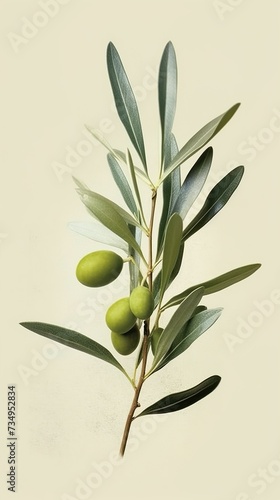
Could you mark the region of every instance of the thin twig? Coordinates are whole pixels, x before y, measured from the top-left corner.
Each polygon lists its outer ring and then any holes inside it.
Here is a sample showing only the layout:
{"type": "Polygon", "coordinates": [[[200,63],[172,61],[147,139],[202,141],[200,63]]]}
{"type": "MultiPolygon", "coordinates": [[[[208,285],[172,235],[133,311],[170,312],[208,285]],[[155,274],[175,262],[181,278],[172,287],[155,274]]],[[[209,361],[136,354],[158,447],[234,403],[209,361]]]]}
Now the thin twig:
{"type": "MultiPolygon", "coordinates": [[[[144,336],[142,346],[142,362],[141,371],[138,383],[135,389],[134,397],[127,417],[120,449],[120,455],[123,456],[125,452],[127,442],[130,429],[134,416],[136,409],[140,406],[139,401],[139,397],[145,378],[146,369],[148,353],[148,339],[150,332],[149,319],[144,322],[144,336]]],[[[152,291],[153,281],[153,227],[155,212],[156,198],[157,192],[153,190],[152,199],[152,203],[150,220],[149,229],[149,252],[148,265],[149,263],[148,282],[150,291],[152,291]]]]}

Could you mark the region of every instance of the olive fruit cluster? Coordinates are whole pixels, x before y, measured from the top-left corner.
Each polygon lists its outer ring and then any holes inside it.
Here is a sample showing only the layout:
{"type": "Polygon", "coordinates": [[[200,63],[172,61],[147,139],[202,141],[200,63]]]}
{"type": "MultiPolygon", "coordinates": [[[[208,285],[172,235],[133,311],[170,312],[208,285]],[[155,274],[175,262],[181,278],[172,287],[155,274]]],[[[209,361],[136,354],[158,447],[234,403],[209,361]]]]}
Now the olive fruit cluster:
{"type": "Polygon", "coordinates": [[[137,347],[140,339],[140,333],[137,324],[138,319],[144,320],[150,317],[153,311],[154,305],[153,297],[149,289],[143,286],[139,286],[134,289],[129,297],[125,297],[118,300],[109,307],[106,314],[106,323],[111,332],[111,337],[113,345],[118,352],[123,355],[131,354],[137,347]]]}
{"type": "MultiPolygon", "coordinates": [[[[123,355],[129,355],[137,348],[140,338],[140,332],[137,324],[137,320],[144,320],[150,317],[154,308],[154,302],[153,297],[149,289],[144,286],[138,286],[132,291],[130,296],[119,299],[108,308],[106,315],[106,321],[107,325],[111,331],[111,337],[112,343],[117,352],[123,355]]],[[[76,276],[79,282],[88,287],[100,287],[108,284],[115,280],[121,272],[123,267],[123,259],[113,251],[101,250],[86,254],[79,262],[76,269],[76,276]]]]}

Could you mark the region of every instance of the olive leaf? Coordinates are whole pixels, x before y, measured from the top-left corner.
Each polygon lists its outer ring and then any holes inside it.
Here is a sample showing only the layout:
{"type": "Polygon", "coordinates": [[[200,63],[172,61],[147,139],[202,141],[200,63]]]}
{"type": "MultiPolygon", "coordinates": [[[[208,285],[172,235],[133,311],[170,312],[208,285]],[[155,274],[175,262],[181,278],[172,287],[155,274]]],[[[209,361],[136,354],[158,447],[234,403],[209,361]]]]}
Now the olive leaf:
{"type": "Polygon", "coordinates": [[[200,287],[190,293],[179,306],[169,321],[167,325],[161,335],[157,345],[153,362],[150,370],[147,375],[147,377],[152,373],[159,362],[165,355],[168,351],[177,335],[188,320],[192,315],[195,309],[199,303],[203,295],[204,290],[203,287],[200,287]]]}
{"type": "MultiPolygon", "coordinates": [[[[112,147],[109,143],[105,138],[103,134],[98,129],[94,129],[88,125],[85,125],[85,127],[92,136],[102,144],[115,159],[124,162],[126,165],[126,156],[124,152],[118,149],[112,147]]],[[[134,165],[135,172],[143,181],[144,182],[150,186],[151,182],[148,176],[147,177],[147,173],[142,170],[134,165]]]]}
{"type": "Polygon", "coordinates": [[[161,282],[160,287],[159,302],[161,303],[163,296],[168,285],[170,280],[171,275],[177,260],[179,253],[181,244],[183,225],[182,218],[175,212],[170,218],[167,225],[163,247],[162,267],[161,274],[161,282]]]}
{"type": "Polygon", "coordinates": [[[163,52],[159,68],[158,87],[159,108],[161,125],[162,139],[162,167],[166,162],[166,147],[169,148],[169,146],[176,107],[177,93],[177,68],[176,55],[172,43],[168,42],[163,52]]]}
{"type": "Polygon", "coordinates": [[[220,316],[222,312],[222,308],[217,308],[215,309],[199,310],[199,312],[190,318],[190,319],[182,329],[174,340],[169,350],[155,369],[154,373],[164,367],[168,363],[184,352],[190,345],[213,325],[217,320],[220,316]]]}
{"type": "Polygon", "coordinates": [[[51,324],[39,322],[21,322],[20,325],[29,330],[40,335],[67,346],[91,355],[111,364],[117,368],[130,380],[130,378],[123,367],[121,365],[107,349],[100,344],[88,337],[78,332],[62,327],[51,324]]]}
{"type": "Polygon", "coordinates": [[[107,156],[107,160],[113,177],[121,193],[126,204],[135,217],[138,212],[134,197],[131,189],[126,177],[123,172],[123,171],[115,157],[110,153],[107,156]]]}
{"type": "MultiPolygon", "coordinates": [[[[171,173],[163,182],[162,187],[162,192],[163,204],[162,209],[161,216],[158,228],[157,258],[158,259],[161,254],[165,231],[168,219],[171,214],[171,207],[176,202],[174,201],[178,198],[181,186],[181,178],[180,167],[171,173]]],[[[166,145],[165,143],[165,154],[164,161],[169,163],[173,157],[177,154],[178,150],[178,146],[175,138],[173,134],[171,134],[170,139],[166,145]]]]}
{"type": "Polygon", "coordinates": [[[137,202],[138,208],[139,213],[141,218],[141,223],[146,226],[147,226],[142,205],[141,197],[138,186],[136,175],[135,173],[133,161],[129,150],[127,150],[127,164],[129,167],[131,175],[134,190],[137,202]]]}
{"type": "MultiPolygon", "coordinates": [[[[200,193],[208,175],[211,166],[213,154],[213,149],[209,146],[199,158],[188,174],[181,188],[180,185],[180,178],[175,178],[177,171],[180,176],[180,170],[176,169],[163,182],[163,208],[159,228],[159,233],[157,257],[158,259],[162,250],[162,240],[167,222],[168,218],[176,212],[184,219],[187,213],[200,193]]],[[[176,277],[181,267],[184,251],[184,247],[183,240],[171,278],[167,286],[169,286],[176,277]]],[[[155,278],[154,295],[157,304],[159,300],[160,274],[155,278]]]]}
{"type": "MultiPolygon", "coordinates": [[[[129,246],[129,254],[131,258],[129,262],[130,284],[130,292],[137,286],[142,279],[142,274],[140,271],[140,256],[139,254],[133,247],[129,246]]],[[[135,240],[139,246],[140,248],[141,244],[142,236],[142,231],[138,227],[132,226],[131,225],[130,229],[135,240]]]]}
{"type": "Polygon", "coordinates": [[[85,200],[90,200],[94,203],[96,199],[103,200],[104,204],[113,207],[116,212],[124,219],[126,223],[132,225],[137,226],[143,229],[140,223],[131,215],[119,205],[100,194],[92,191],[88,188],[78,188],[77,191],[83,203],[91,210],[89,206],[89,201],[86,205],[85,200]]]}
{"type": "Polygon", "coordinates": [[[158,184],[161,184],[165,178],[181,164],[194,154],[204,146],[225,126],[235,113],[240,105],[240,103],[237,103],[225,112],[209,122],[192,137],[183,147],[174,158],[166,169],[161,176],[158,184]]]}
{"type": "Polygon", "coordinates": [[[200,229],[206,224],[224,207],[238,186],[242,178],[244,171],[244,166],[238,166],[227,174],[220,182],[216,184],[207,197],[205,202],[202,208],[186,228],[183,233],[183,241],[184,241],[200,229]]]}
{"type": "Polygon", "coordinates": [[[213,148],[209,146],[202,154],[198,159],[186,177],[183,183],[177,198],[174,204],[171,208],[171,214],[175,212],[179,213],[183,220],[185,218],[188,212],[200,193],[204,185],[208,175],[211,166],[213,155],[213,148]]]}
{"type": "Polygon", "coordinates": [[[215,390],[221,381],[221,377],[217,375],[213,375],[190,389],[169,395],[161,399],[152,405],[147,408],[135,417],[136,418],[143,416],[155,414],[169,413],[180,410],[184,409],[189,406],[197,402],[205,397],[215,390]]]}
{"type": "Polygon", "coordinates": [[[180,304],[191,292],[199,287],[204,287],[204,295],[206,295],[214,293],[224,289],[248,277],[260,268],[261,264],[257,263],[240,267],[232,270],[219,276],[207,281],[193,286],[188,288],[179,294],[173,297],[162,307],[162,311],[170,307],[180,304]]]}
{"type": "Polygon", "coordinates": [[[116,234],[100,223],[96,219],[91,221],[81,222],[75,221],[68,223],[68,227],[75,232],[91,239],[97,242],[99,242],[115,247],[119,248],[127,254],[128,252],[128,245],[123,239],[119,238],[116,234]]]}
{"type": "Polygon", "coordinates": [[[118,52],[112,42],[109,42],[107,49],[107,62],[108,72],[113,93],[118,114],[141,160],[145,170],[147,171],[147,164],[142,130],[137,103],[132,89],[118,52]]]}
{"type": "MultiPolygon", "coordinates": [[[[182,263],[184,252],[184,241],[183,243],[181,242],[176,262],[171,274],[169,281],[166,286],[166,289],[170,286],[178,274],[180,270],[182,263]]],[[[162,271],[160,271],[156,276],[154,281],[153,288],[153,294],[155,305],[156,306],[158,305],[160,296],[160,290],[162,271]]]]}
{"type": "Polygon", "coordinates": [[[106,198],[102,196],[97,193],[91,193],[90,195],[86,194],[82,195],[82,201],[87,207],[101,223],[116,234],[130,245],[133,249],[137,251],[147,266],[147,263],[143,254],[141,248],[133,236],[126,222],[128,221],[126,216],[126,221],[123,217],[123,212],[116,208],[116,204],[115,204],[106,198]]]}
{"type": "Polygon", "coordinates": [[[86,124],[84,125],[88,132],[101,144],[105,147],[111,155],[117,159],[122,159],[122,153],[123,152],[119,151],[119,155],[114,149],[109,142],[105,139],[104,134],[98,129],[96,129],[86,124]]]}

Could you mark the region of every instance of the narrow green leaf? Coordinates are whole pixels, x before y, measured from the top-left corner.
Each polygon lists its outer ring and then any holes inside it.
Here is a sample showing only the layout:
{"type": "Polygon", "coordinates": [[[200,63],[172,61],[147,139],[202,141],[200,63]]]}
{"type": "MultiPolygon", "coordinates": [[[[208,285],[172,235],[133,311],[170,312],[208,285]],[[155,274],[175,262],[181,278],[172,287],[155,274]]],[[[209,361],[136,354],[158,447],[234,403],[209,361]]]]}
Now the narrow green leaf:
{"type": "Polygon", "coordinates": [[[128,247],[127,243],[120,238],[110,230],[95,220],[90,221],[82,222],[70,222],[68,225],[69,228],[77,233],[89,238],[97,242],[101,242],[111,246],[119,248],[127,254],[128,252],[128,247]]]}
{"type": "Polygon", "coordinates": [[[186,228],[183,233],[183,242],[185,240],[194,234],[213,218],[225,205],[228,201],[238,186],[242,178],[244,171],[244,166],[239,166],[228,173],[210,192],[202,208],[191,222],[186,228]]]}
{"type": "Polygon", "coordinates": [[[226,288],[248,277],[260,268],[261,264],[257,263],[240,267],[218,276],[208,281],[190,287],[184,291],[170,299],[161,309],[164,310],[170,307],[180,304],[191,292],[199,287],[204,287],[204,295],[206,295],[217,292],[226,288]]]}
{"type": "MultiPolygon", "coordinates": [[[[181,175],[180,168],[178,168],[174,171],[173,171],[169,177],[165,179],[166,184],[168,179],[170,183],[170,194],[169,205],[168,216],[172,215],[171,214],[171,210],[170,209],[174,202],[177,198],[179,194],[181,187],[181,175]]],[[[168,162],[168,158],[173,159],[178,152],[178,146],[174,134],[171,134],[170,145],[170,153],[166,154],[166,150],[165,153],[165,157],[168,162]]]]}
{"type": "Polygon", "coordinates": [[[169,395],[161,399],[141,412],[136,418],[142,416],[155,414],[170,413],[176,411],[181,410],[197,402],[202,399],[216,389],[221,380],[221,376],[213,375],[194,387],[190,389],[169,395]]]}
{"type": "MultiPolygon", "coordinates": [[[[138,252],[136,252],[130,245],[129,250],[129,254],[132,258],[134,260],[130,260],[129,264],[130,280],[130,292],[137,286],[141,283],[139,283],[142,279],[142,275],[140,271],[140,256],[138,252]]],[[[130,229],[134,238],[139,246],[140,248],[141,246],[142,232],[139,228],[134,226],[130,226],[130,229]]]]}
{"type": "Polygon", "coordinates": [[[209,142],[227,123],[232,117],[235,113],[240,105],[240,103],[233,105],[229,110],[212,120],[196,133],[183,147],[178,153],[172,161],[168,167],[163,173],[159,181],[159,184],[175,169],[209,142]]]}
{"type": "Polygon", "coordinates": [[[175,339],[169,350],[154,371],[155,372],[162,368],[168,363],[177,357],[181,354],[198,338],[214,324],[220,316],[223,308],[217,308],[215,309],[208,309],[198,313],[192,317],[182,329],[182,332],[179,333],[175,339]]]}
{"type": "Polygon", "coordinates": [[[87,190],[88,188],[85,183],[78,179],[74,176],[72,176],[73,181],[74,181],[77,186],[79,190],[83,190],[83,189],[87,190]]]}
{"type": "Polygon", "coordinates": [[[196,315],[203,311],[206,311],[207,309],[207,307],[203,305],[199,305],[195,308],[194,312],[189,321],[196,315]]]}
{"type": "Polygon", "coordinates": [[[80,196],[82,201],[84,202],[84,200],[88,199],[93,200],[93,201],[97,199],[101,200],[106,204],[111,207],[113,207],[116,212],[124,219],[127,224],[133,225],[139,227],[143,229],[140,223],[131,215],[116,203],[103,196],[98,193],[94,192],[87,188],[86,189],[82,188],[84,189],[78,189],[77,191],[80,196]]]}
{"type": "Polygon", "coordinates": [[[144,167],[147,172],[147,167],[145,150],[142,129],[137,104],[135,97],[126,73],[119,55],[115,47],[112,42],[110,42],[107,49],[107,64],[110,81],[113,93],[118,114],[132,142],[142,161],[144,167]]]}
{"type": "Polygon", "coordinates": [[[160,286],[161,282],[161,278],[162,272],[160,271],[156,276],[154,280],[153,281],[153,287],[152,291],[155,305],[155,307],[157,306],[159,302],[160,286]]]}
{"type": "Polygon", "coordinates": [[[184,243],[181,242],[181,244],[179,250],[178,256],[169,281],[168,285],[169,287],[178,274],[181,268],[184,252],[184,243]]]}
{"type": "Polygon", "coordinates": [[[125,370],[109,351],[99,343],[84,335],[73,330],[51,324],[38,322],[23,322],[19,324],[29,330],[35,333],[67,346],[91,355],[109,363],[117,368],[129,378],[125,370]]]}
{"type": "Polygon", "coordinates": [[[137,251],[144,261],[146,263],[144,256],[140,247],[133,236],[127,224],[120,211],[116,209],[115,204],[106,198],[102,196],[97,193],[92,192],[91,195],[84,194],[82,197],[82,201],[98,220],[105,226],[129,244],[133,248],[137,251]]]}
{"type": "Polygon", "coordinates": [[[99,129],[92,128],[92,127],[86,124],[85,123],[85,127],[92,136],[109,151],[110,154],[115,157],[118,158],[119,155],[118,155],[110,144],[105,138],[103,134],[101,133],[99,129]]]}
{"type": "Polygon", "coordinates": [[[195,290],[189,294],[179,306],[171,318],[166,327],[162,333],[157,346],[152,366],[149,374],[151,374],[159,362],[165,355],[168,351],[172,344],[174,340],[182,328],[191,317],[195,309],[199,303],[203,295],[204,290],[202,287],[195,290]]]}
{"type": "Polygon", "coordinates": [[[169,142],[172,130],[176,107],[177,93],[177,66],[176,57],[173,45],[170,41],[166,46],[164,50],[160,64],[158,83],[158,88],[159,108],[161,125],[162,137],[162,166],[165,162],[165,144],[169,142]]]}
{"type": "Polygon", "coordinates": [[[171,214],[177,212],[181,216],[183,220],[200,193],[204,185],[208,175],[211,166],[213,155],[213,148],[209,146],[202,154],[198,159],[188,174],[181,188],[178,196],[171,210],[171,214]]]}
{"type": "Polygon", "coordinates": [[[108,154],[107,157],[108,163],[113,177],[121,193],[126,204],[135,217],[138,212],[137,208],[132,191],[126,177],[123,172],[123,171],[115,157],[111,154],[108,154]]]}
{"type": "MultiPolygon", "coordinates": [[[[125,153],[117,149],[113,148],[110,144],[105,138],[103,134],[97,129],[93,129],[93,128],[87,125],[85,125],[85,127],[91,134],[97,140],[104,146],[115,159],[124,162],[126,165],[126,157],[125,153]]],[[[136,174],[140,177],[139,178],[148,185],[151,186],[151,182],[149,178],[145,172],[138,168],[139,167],[134,166],[136,174]]]]}
{"type": "MultiPolygon", "coordinates": [[[[159,224],[158,234],[157,255],[157,260],[160,256],[162,251],[163,240],[168,218],[171,214],[171,207],[175,202],[179,194],[181,186],[181,179],[180,168],[178,168],[169,176],[163,181],[162,189],[163,199],[163,204],[161,216],[159,224]]],[[[178,153],[178,148],[176,140],[173,134],[171,134],[170,141],[165,142],[165,162],[170,163],[171,159],[178,153]]]]}
{"type": "MultiPolygon", "coordinates": [[[[146,172],[145,172],[139,168],[137,166],[133,165],[135,173],[139,178],[151,188],[153,189],[154,187],[149,177],[146,172]]],[[[115,149],[113,150],[116,157],[117,158],[120,160],[122,160],[127,166],[127,158],[124,152],[121,151],[117,149],[115,149]]]]}
{"type": "MultiPolygon", "coordinates": [[[[177,259],[169,280],[168,285],[167,283],[166,289],[170,286],[178,274],[180,270],[182,263],[184,252],[184,243],[181,242],[177,259]]],[[[158,305],[160,296],[160,290],[162,271],[160,271],[156,276],[154,280],[153,287],[153,293],[155,305],[156,306],[158,305]]]]}
{"type": "MultiPolygon", "coordinates": [[[[126,165],[127,157],[126,159],[126,154],[122,151],[117,149],[113,149],[113,151],[116,157],[123,161],[126,165]]],[[[146,175],[145,173],[141,171],[144,174],[142,175],[146,175]]]]}
{"type": "Polygon", "coordinates": [[[147,227],[143,210],[141,198],[137,182],[135,171],[135,169],[131,155],[129,150],[127,150],[127,163],[129,167],[131,175],[133,185],[136,198],[141,218],[141,223],[147,227]]]}
{"type": "Polygon", "coordinates": [[[167,287],[169,283],[172,272],[176,263],[178,257],[181,244],[183,225],[182,218],[176,213],[174,213],[169,220],[167,225],[164,242],[163,248],[162,269],[161,276],[160,295],[159,302],[161,303],[164,294],[167,287]]]}

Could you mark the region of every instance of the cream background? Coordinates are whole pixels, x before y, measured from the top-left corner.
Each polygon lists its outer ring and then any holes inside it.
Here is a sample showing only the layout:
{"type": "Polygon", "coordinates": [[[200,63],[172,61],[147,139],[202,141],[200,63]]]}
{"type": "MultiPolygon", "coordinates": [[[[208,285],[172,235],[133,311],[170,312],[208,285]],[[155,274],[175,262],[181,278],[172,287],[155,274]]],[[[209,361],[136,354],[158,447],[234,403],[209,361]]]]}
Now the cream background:
{"type": "MultiPolygon", "coordinates": [[[[279,87],[279,1],[250,0],[216,2],[209,0],[120,2],[70,1],[16,53],[8,40],[9,31],[20,34],[24,16],[30,20],[40,8],[36,0],[1,0],[0,28],[1,32],[1,212],[0,235],[2,304],[1,323],[1,468],[0,481],[1,499],[10,498],[5,481],[7,469],[6,430],[6,385],[16,383],[18,396],[18,483],[17,498],[21,500],[60,500],[90,498],[101,500],[122,499],[231,500],[278,499],[280,490],[279,407],[279,303],[269,317],[262,317],[247,339],[229,348],[225,340],[229,334],[236,337],[241,318],[246,322],[260,301],[269,299],[273,290],[279,290],[279,131],[266,136],[262,131],[280,108],[279,87]],[[36,356],[48,353],[48,341],[20,327],[19,321],[38,320],[64,325],[72,322],[81,331],[110,347],[103,319],[108,302],[105,295],[83,289],[76,281],[73,271],[79,257],[99,246],[67,229],[68,221],[87,219],[87,214],[75,193],[71,175],[66,172],[60,182],[52,167],[54,161],[65,163],[66,147],[75,148],[83,138],[83,123],[98,127],[103,119],[109,119],[113,129],[106,137],[115,145],[123,145],[125,134],[114,112],[105,63],[106,46],[111,39],[117,46],[134,87],[141,87],[142,99],[139,104],[151,160],[155,162],[158,145],[157,90],[145,90],[147,68],[157,70],[162,51],[168,39],[174,42],[179,68],[178,105],[174,128],[180,146],[208,121],[239,101],[243,104],[232,121],[214,140],[214,175],[235,165],[245,164],[246,170],[241,186],[225,209],[206,227],[190,240],[185,274],[179,280],[174,292],[179,292],[186,284],[210,278],[237,266],[253,262],[262,262],[262,269],[248,280],[207,299],[207,305],[225,307],[218,323],[179,360],[149,380],[143,392],[143,407],[168,393],[184,389],[215,373],[222,375],[222,383],[212,395],[187,410],[168,416],[162,422],[134,425],[146,440],[134,442],[138,450],[128,452],[122,466],[114,466],[98,488],[77,493],[77,485],[95,471],[93,464],[107,461],[118,447],[132,393],[124,378],[112,367],[81,353],[67,349],[56,350],[54,357],[34,366],[36,356]],[[260,152],[245,153],[239,144],[261,133],[268,140],[260,152]],[[275,470],[275,475],[264,481],[264,490],[258,495],[258,487],[247,484],[251,474],[259,475],[259,468],[275,470]],[[23,366],[38,370],[24,381],[20,373],[23,366]],[[90,298],[96,300],[101,310],[95,314],[87,302],[90,298]],[[221,5],[229,8],[221,14],[221,5]]],[[[105,150],[94,146],[92,151],[72,172],[101,193],[119,202],[120,197],[107,168],[105,150]]]]}

